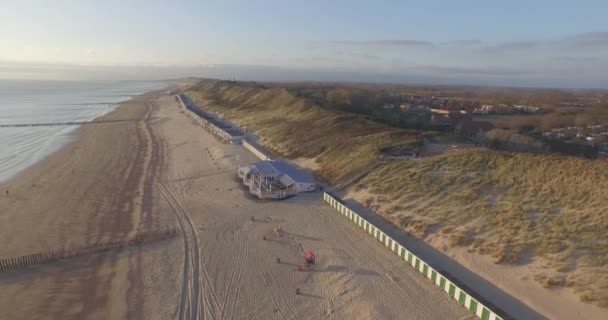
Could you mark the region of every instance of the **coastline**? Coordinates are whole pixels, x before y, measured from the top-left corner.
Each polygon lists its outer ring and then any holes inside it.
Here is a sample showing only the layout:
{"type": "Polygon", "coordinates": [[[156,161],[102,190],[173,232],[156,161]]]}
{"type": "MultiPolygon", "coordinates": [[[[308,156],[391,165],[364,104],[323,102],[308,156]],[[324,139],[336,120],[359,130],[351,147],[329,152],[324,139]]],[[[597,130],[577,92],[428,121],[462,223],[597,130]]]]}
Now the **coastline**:
{"type": "MultiPolygon", "coordinates": [[[[82,152],[88,153],[90,158],[96,152],[100,155],[110,153],[108,146],[120,153],[108,140],[117,141],[121,132],[136,133],[139,120],[150,119],[152,111],[146,106],[142,107],[146,101],[157,97],[161,90],[153,90],[120,103],[114,110],[92,120],[91,124],[81,125],[69,134],[71,140],[9,179],[0,183],[0,208],[4,215],[0,217],[0,221],[4,220],[11,208],[3,208],[4,201],[11,200],[11,205],[16,206],[24,202],[31,202],[27,194],[32,195],[40,194],[44,196],[45,200],[53,202],[50,197],[41,194],[49,190],[45,188],[46,181],[56,186],[65,188],[67,183],[71,184],[82,178],[77,171],[80,171],[83,176],[91,176],[96,174],[95,166],[101,162],[84,160],[82,152]],[[66,164],[70,164],[71,168],[67,171],[66,164]],[[59,170],[63,171],[57,175],[53,173],[59,170]],[[101,147],[106,150],[92,150],[101,147]],[[48,179],[49,176],[53,176],[53,180],[48,179]],[[95,147],[91,144],[101,144],[95,147]]],[[[138,161],[134,159],[133,163],[126,163],[124,157],[117,155],[115,160],[117,168],[126,165],[131,166],[138,161]]],[[[0,257],[10,256],[4,250],[0,249],[0,257]]],[[[12,247],[9,243],[5,243],[5,249],[12,247]]],[[[131,142],[142,143],[139,138],[131,142]]],[[[10,253],[23,252],[23,248],[10,253]]],[[[119,151],[127,151],[130,147],[125,148],[119,151]]]]}
{"type": "Polygon", "coordinates": [[[82,126],[77,140],[22,175],[13,183],[21,186],[7,199],[0,194],[0,219],[5,219],[0,226],[0,240],[7,245],[0,249],[0,257],[57,247],[124,239],[131,233],[179,225],[181,236],[177,239],[158,242],[0,272],[0,306],[8,319],[138,319],[251,318],[252,314],[264,319],[277,318],[277,312],[301,318],[396,318],[406,313],[417,319],[461,319],[468,315],[467,311],[414,271],[403,267],[402,261],[337,217],[331,208],[322,202],[320,193],[303,194],[280,202],[259,202],[244,196],[233,174],[239,165],[256,161],[256,157],[243,147],[219,142],[176,105],[172,95],[154,95],[125,103],[107,118],[132,120],[82,126]],[[298,272],[294,265],[303,257],[293,249],[296,242],[303,248],[312,248],[323,258],[317,273],[298,272]],[[287,229],[283,239],[263,240],[277,223],[287,229]],[[298,287],[304,294],[293,294],[298,287]]]}
{"type": "MultiPolygon", "coordinates": [[[[53,141],[49,141],[48,144],[35,152],[36,154],[33,160],[28,159],[26,162],[30,162],[30,163],[5,179],[0,178],[0,190],[2,190],[13,181],[18,179],[24,172],[44,161],[56,153],[60,152],[69,145],[75,142],[79,137],[81,129],[85,126],[93,124],[98,121],[103,121],[108,116],[114,112],[124,104],[126,104],[143,96],[155,93],[164,92],[167,88],[148,91],[128,97],[124,97],[125,99],[120,101],[114,102],[110,105],[106,106],[109,110],[103,113],[91,117],[87,120],[88,124],[71,125],[67,125],[60,130],[60,132],[56,133],[53,141]],[[45,153],[41,156],[37,155],[39,153],[45,153]]],[[[78,120],[78,122],[82,122],[82,120],[78,120]]]]}
{"type": "MultiPolygon", "coordinates": [[[[151,187],[153,178],[162,168],[164,157],[160,148],[154,148],[155,138],[152,133],[154,122],[154,113],[159,107],[156,101],[162,91],[156,90],[135,97],[118,105],[115,109],[70,133],[71,141],[0,185],[0,241],[4,244],[0,249],[0,258],[9,258],[27,254],[45,252],[127,239],[137,234],[175,227],[175,221],[171,215],[162,215],[160,208],[153,207],[152,200],[156,198],[151,187]]],[[[178,241],[170,241],[162,245],[153,245],[145,252],[137,247],[120,250],[102,255],[95,255],[66,260],[58,266],[52,264],[36,266],[31,270],[0,272],[0,308],[7,311],[6,317],[13,319],[49,318],[61,319],[108,318],[142,318],[144,310],[130,310],[147,293],[143,289],[152,286],[141,271],[144,266],[148,269],[166,268],[166,262],[175,260],[180,251],[178,241]]],[[[173,269],[169,269],[166,282],[161,284],[170,287],[177,286],[173,269]]],[[[155,311],[166,314],[165,305],[160,303],[155,311]]]]}

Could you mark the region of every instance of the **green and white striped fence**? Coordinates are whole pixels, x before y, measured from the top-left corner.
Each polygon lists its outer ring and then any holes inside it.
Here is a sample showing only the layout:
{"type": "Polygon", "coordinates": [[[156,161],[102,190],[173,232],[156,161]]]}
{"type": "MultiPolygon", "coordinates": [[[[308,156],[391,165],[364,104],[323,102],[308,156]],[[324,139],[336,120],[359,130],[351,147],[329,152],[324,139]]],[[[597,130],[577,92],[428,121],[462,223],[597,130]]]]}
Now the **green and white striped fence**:
{"type": "Polygon", "coordinates": [[[378,228],[344,205],[341,200],[328,193],[324,193],[324,200],[339,212],[387,247],[404,260],[411,266],[420,272],[479,318],[483,320],[503,320],[503,316],[500,316],[489,308],[478,301],[469,294],[447,278],[386,234],[378,228]]]}

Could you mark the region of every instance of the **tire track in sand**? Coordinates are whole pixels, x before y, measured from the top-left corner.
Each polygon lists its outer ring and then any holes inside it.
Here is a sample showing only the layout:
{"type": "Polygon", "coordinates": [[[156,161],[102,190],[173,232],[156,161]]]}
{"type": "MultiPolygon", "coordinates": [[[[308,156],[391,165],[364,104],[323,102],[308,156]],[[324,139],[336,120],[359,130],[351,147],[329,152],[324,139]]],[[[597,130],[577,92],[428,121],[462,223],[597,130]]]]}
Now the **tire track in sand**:
{"type": "Polygon", "coordinates": [[[280,305],[276,296],[275,296],[272,284],[269,282],[265,273],[260,267],[256,265],[260,274],[262,275],[264,282],[268,288],[270,292],[272,298],[274,302],[278,312],[281,314],[282,318],[286,320],[288,318],[283,311],[280,305]]]}
{"type": "MultiPolygon", "coordinates": [[[[163,184],[158,177],[155,177],[154,183],[158,185],[161,194],[171,208],[178,222],[184,238],[184,262],[183,273],[182,294],[180,300],[178,316],[178,320],[195,320],[204,318],[203,312],[209,308],[203,308],[205,302],[202,298],[202,290],[200,272],[200,246],[197,233],[187,211],[182,206],[181,201],[171,183],[163,184]]],[[[162,144],[167,148],[168,145],[162,134],[157,134],[162,144]]],[[[165,176],[170,176],[170,168],[166,165],[164,169],[165,176]]]]}
{"type": "Polygon", "coordinates": [[[184,257],[183,276],[182,291],[178,315],[178,320],[193,320],[202,319],[201,314],[201,308],[200,304],[201,294],[199,266],[196,262],[201,250],[197,245],[193,243],[195,239],[191,227],[186,222],[185,214],[177,204],[177,201],[168,188],[156,179],[156,183],[159,187],[161,194],[170,206],[176,217],[184,238],[184,257]]]}
{"type": "MultiPolygon", "coordinates": [[[[176,190],[176,184],[170,183],[166,186],[172,191],[177,204],[186,215],[186,219],[190,226],[195,236],[196,243],[199,248],[199,254],[196,261],[200,271],[198,274],[199,276],[199,286],[204,289],[201,283],[206,284],[207,290],[201,290],[203,303],[207,303],[208,307],[206,310],[213,319],[217,318],[218,311],[223,309],[222,303],[220,305],[219,299],[210,280],[210,278],[204,265],[200,251],[200,242],[197,230],[191,217],[188,210],[185,208],[183,198],[187,197],[186,190],[186,184],[182,185],[182,187],[176,190]],[[212,307],[208,300],[212,300],[217,310],[212,307]],[[210,293],[210,298],[206,296],[210,293]]],[[[178,177],[177,180],[186,181],[192,179],[183,179],[172,173],[172,170],[169,170],[172,177],[178,177]]]]}
{"type": "Polygon", "coordinates": [[[269,281],[272,291],[276,290],[280,295],[282,301],[287,310],[291,315],[286,318],[289,319],[293,318],[298,319],[292,308],[285,297],[287,297],[286,296],[281,288],[280,282],[276,279],[275,275],[270,271],[268,271],[267,274],[271,281],[269,281]]]}
{"type": "Polygon", "coordinates": [[[256,265],[259,271],[262,276],[267,289],[270,293],[273,300],[278,311],[284,319],[289,319],[293,318],[298,319],[294,312],[292,308],[289,304],[279,282],[271,271],[263,271],[259,265],[256,265]]]}
{"type": "Polygon", "coordinates": [[[245,268],[248,262],[249,250],[248,246],[249,242],[247,236],[246,230],[244,228],[244,223],[242,215],[241,218],[241,227],[239,230],[244,241],[243,241],[245,246],[244,251],[245,254],[243,263],[241,265],[238,276],[237,281],[234,298],[232,300],[232,306],[230,319],[232,320],[234,318],[237,302],[238,304],[238,298],[241,288],[242,280],[245,268]]]}
{"type": "MultiPolygon", "coordinates": [[[[242,241],[240,240],[241,236],[240,227],[238,221],[238,216],[239,215],[235,214],[235,222],[234,227],[237,234],[236,241],[237,246],[239,251],[236,257],[236,261],[233,266],[227,286],[226,293],[224,297],[223,307],[222,307],[220,316],[220,320],[223,320],[224,318],[226,307],[229,301],[228,300],[232,287],[232,283],[234,279],[238,269],[239,269],[242,255],[240,243],[242,241]]],[[[229,228],[222,233],[224,234],[231,229],[229,228]]],[[[226,242],[228,241],[223,241],[226,242]]]]}
{"type": "Polygon", "coordinates": [[[351,235],[347,233],[340,224],[342,222],[335,221],[333,217],[328,217],[316,209],[311,210],[318,215],[342,235],[342,238],[352,251],[363,261],[367,262],[367,264],[374,268],[382,277],[388,280],[388,284],[398,291],[413,307],[421,313],[421,315],[427,319],[439,319],[441,316],[429,308],[425,306],[425,302],[420,299],[416,296],[413,297],[404,291],[386,271],[381,267],[370,259],[364,254],[359,251],[351,235]]]}
{"type": "MultiPolygon", "coordinates": [[[[164,175],[167,183],[163,184],[157,176],[154,183],[159,184],[163,197],[167,200],[173,211],[184,234],[184,276],[182,294],[179,310],[180,310],[178,319],[203,319],[207,314],[213,319],[217,318],[217,311],[222,309],[216,294],[203,263],[201,253],[200,242],[196,227],[188,211],[184,206],[183,198],[187,184],[178,189],[176,187],[176,177],[171,167],[166,163],[163,169],[164,175]],[[211,299],[217,309],[214,309],[210,301],[211,299]]],[[[161,134],[157,134],[158,139],[168,150],[169,144],[165,137],[161,134]]]]}
{"type": "MultiPolygon", "coordinates": [[[[200,305],[201,285],[194,286],[194,281],[200,284],[200,276],[198,270],[196,260],[197,254],[200,255],[200,249],[194,235],[194,230],[186,221],[187,212],[184,212],[178,204],[178,201],[167,185],[162,184],[160,176],[154,176],[153,181],[158,187],[160,194],[165,200],[173,212],[183,236],[184,259],[183,266],[182,287],[177,315],[177,320],[188,320],[201,319],[200,305]]],[[[162,133],[155,128],[154,132],[159,141],[159,144],[167,150],[169,146],[162,133]]],[[[164,176],[170,176],[169,166],[167,161],[160,172],[164,176]]]]}

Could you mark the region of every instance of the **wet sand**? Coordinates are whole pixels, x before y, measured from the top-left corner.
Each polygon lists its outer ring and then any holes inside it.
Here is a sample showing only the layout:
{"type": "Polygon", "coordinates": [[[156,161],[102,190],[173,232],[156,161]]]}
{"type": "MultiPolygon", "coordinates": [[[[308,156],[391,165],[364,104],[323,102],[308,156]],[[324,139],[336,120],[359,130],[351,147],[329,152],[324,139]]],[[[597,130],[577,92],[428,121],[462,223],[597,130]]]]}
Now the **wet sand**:
{"type": "MultiPolygon", "coordinates": [[[[154,101],[158,94],[146,94],[123,104],[113,112],[97,119],[98,123],[85,125],[74,132],[74,141],[0,186],[0,259],[32,253],[71,248],[127,238],[141,231],[157,230],[176,226],[172,215],[164,215],[153,206],[152,178],[159,173],[164,157],[160,148],[153,148],[156,142],[150,132],[154,122],[153,113],[159,108],[154,101]]],[[[115,251],[105,254],[66,260],[49,265],[29,267],[18,271],[0,273],[0,306],[3,319],[117,319],[122,318],[145,319],[142,307],[147,293],[141,288],[147,283],[142,271],[144,266],[162,269],[166,268],[160,260],[175,254],[181,249],[172,240],[154,245],[115,251]]],[[[167,281],[165,285],[177,289],[177,284],[167,281]]],[[[168,308],[161,313],[170,314],[172,308],[168,308]]]]}

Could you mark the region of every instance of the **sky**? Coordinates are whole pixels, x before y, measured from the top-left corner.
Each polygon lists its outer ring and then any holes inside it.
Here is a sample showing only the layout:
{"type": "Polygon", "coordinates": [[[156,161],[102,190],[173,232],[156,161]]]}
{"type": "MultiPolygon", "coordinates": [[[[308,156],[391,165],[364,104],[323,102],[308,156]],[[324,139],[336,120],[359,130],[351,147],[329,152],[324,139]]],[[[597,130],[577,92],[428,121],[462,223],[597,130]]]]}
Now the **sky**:
{"type": "Polygon", "coordinates": [[[304,80],[424,83],[556,87],[581,87],[608,88],[608,1],[515,0],[405,1],[317,1],[260,0],[256,1],[153,0],[55,1],[37,0],[0,0],[0,78],[42,79],[149,79],[190,76],[233,78],[248,80],[304,80]]]}

